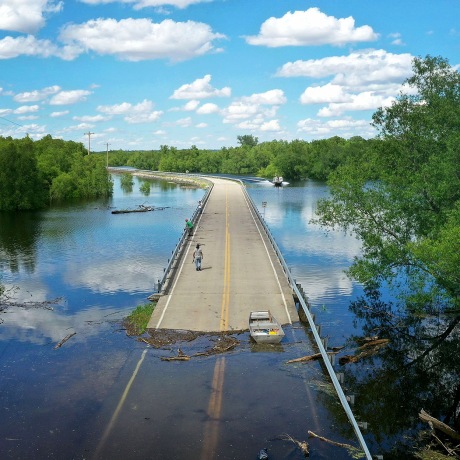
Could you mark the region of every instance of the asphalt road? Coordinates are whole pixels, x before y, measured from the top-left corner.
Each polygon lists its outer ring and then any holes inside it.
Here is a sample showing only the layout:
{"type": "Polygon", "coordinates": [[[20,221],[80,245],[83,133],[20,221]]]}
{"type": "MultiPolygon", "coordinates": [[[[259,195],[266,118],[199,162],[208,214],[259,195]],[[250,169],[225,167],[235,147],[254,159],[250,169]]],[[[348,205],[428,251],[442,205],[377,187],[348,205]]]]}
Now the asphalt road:
{"type": "Polygon", "coordinates": [[[283,324],[291,324],[298,319],[291,288],[282,270],[281,265],[261,227],[258,217],[252,212],[240,185],[232,181],[220,179],[213,179],[214,187],[198,222],[193,235],[189,240],[169,293],[160,299],[148,325],[149,329],[176,329],[209,332],[227,331],[248,329],[249,311],[269,309],[278,321],[283,324]],[[198,242],[201,246],[204,255],[201,271],[197,271],[193,262],[193,252],[198,242]]]}

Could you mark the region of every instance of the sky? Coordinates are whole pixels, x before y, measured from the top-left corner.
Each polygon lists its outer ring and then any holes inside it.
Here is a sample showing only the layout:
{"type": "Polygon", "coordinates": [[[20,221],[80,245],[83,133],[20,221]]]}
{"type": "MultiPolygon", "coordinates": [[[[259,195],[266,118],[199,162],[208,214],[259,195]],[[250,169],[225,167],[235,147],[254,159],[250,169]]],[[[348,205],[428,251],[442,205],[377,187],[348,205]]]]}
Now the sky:
{"type": "Polygon", "coordinates": [[[238,135],[253,135],[261,141],[302,139],[308,141],[339,136],[347,139],[353,136],[374,137],[377,133],[370,123],[376,108],[388,106],[403,89],[403,83],[412,73],[413,57],[442,56],[454,67],[460,65],[460,0],[133,0],[0,0],[0,136],[17,138],[30,137],[36,141],[49,134],[54,138],[81,142],[92,151],[122,150],[157,150],[163,145],[179,148],[219,149],[238,145],[238,135]]]}

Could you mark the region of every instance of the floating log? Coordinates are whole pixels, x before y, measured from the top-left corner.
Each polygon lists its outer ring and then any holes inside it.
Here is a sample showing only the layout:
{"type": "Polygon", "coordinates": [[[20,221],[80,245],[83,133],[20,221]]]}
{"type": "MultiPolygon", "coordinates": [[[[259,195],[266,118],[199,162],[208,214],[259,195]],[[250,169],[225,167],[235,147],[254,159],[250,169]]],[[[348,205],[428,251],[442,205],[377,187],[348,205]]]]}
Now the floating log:
{"type": "Polygon", "coordinates": [[[76,332],[74,332],[69,334],[60,341],[54,348],[55,349],[59,348],[68,340],[73,336],[76,335],[76,332]]]}
{"type": "Polygon", "coordinates": [[[308,431],[308,434],[312,437],[316,438],[329,444],[339,447],[345,448],[349,450],[356,450],[357,448],[349,444],[337,442],[329,439],[322,436],[318,435],[311,431],[308,431]]]}
{"type": "Polygon", "coordinates": [[[287,364],[301,362],[305,362],[320,359],[321,357],[321,353],[317,353],[315,354],[306,356],[294,359],[289,360],[286,362],[287,364]]]}
{"type": "Polygon", "coordinates": [[[431,416],[426,412],[422,409],[419,414],[419,418],[423,421],[429,423],[431,426],[447,435],[453,439],[460,441],[460,434],[451,428],[451,427],[437,419],[431,416]]]}

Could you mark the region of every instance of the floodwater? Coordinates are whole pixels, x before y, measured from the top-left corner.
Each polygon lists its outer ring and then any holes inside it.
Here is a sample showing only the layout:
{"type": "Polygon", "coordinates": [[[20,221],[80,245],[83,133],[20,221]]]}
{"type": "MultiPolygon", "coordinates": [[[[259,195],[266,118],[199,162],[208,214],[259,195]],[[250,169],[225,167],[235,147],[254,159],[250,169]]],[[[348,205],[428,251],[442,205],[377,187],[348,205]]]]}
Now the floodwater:
{"type": "MultiPolygon", "coordinates": [[[[311,459],[352,459],[348,450],[308,437],[308,430],[337,442],[359,445],[319,362],[288,365],[286,361],[313,353],[308,331],[300,322],[286,329],[286,339],[277,347],[251,344],[248,333],[235,335],[239,345],[224,354],[193,357],[190,361],[161,361],[162,357],[177,356],[179,347],[187,356],[206,351],[220,338],[211,336],[156,349],[126,335],[121,320],[152,293],[182,232],[185,218],[191,215],[205,191],[149,179],[151,193],[144,195],[138,189],[145,179],[136,179],[132,191],[123,191],[115,174],[114,197],[108,202],[92,202],[20,215],[0,215],[0,246],[2,282],[9,290],[10,305],[0,313],[0,458],[25,459],[253,459],[265,447],[272,459],[304,459],[294,440],[309,442],[311,459]],[[110,210],[132,208],[142,204],[164,207],[161,211],[113,215],[110,210]],[[60,348],[54,348],[65,336],[74,333],[60,348]]],[[[317,199],[328,194],[325,185],[307,181],[278,189],[262,182],[249,184],[247,189],[262,213],[297,280],[307,293],[331,346],[340,346],[351,333],[358,333],[346,305],[361,291],[342,274],[360,246],[351,238],[338,233],[326,234],[310,223],[317,199]]]]}

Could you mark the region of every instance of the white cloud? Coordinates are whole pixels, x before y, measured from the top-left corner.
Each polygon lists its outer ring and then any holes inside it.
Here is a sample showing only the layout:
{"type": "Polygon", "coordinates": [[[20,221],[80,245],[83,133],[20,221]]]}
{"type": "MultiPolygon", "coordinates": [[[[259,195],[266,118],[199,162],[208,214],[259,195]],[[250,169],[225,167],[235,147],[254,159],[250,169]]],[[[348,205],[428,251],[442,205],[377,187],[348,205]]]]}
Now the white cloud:
{"type": "Polygon", "coordinates": [[[97,110],[108,115],[124,115],[124,120],[130,124],[155,122],[160,118],[163,113],[162,111],[153,111],[153,102],[146,99],[135,105],[126,102],[109,106],[98,106],[97,110]]]}
{"type": "Polygon", "coordinates": [[[204,123],[199,123],[196,125],[194,126],[197,128],[205,128],[209,125],[208,124],[203,122],[204,123]]]}
{"type": "Polygon", "coordinates": [[[0,4],[0,29],[25,33],[35,33],[45,25],[45,13],[59,12],[62,8],[63,2],[55,2],[47,0],[3,0],[0,4]]]}
{"type": "Polygon", "coordinates": [[[209,25],[192,21],[178,22],[168,19],[156,24],[149,19],[135,19],[129,18],[118,21],[114,19],[101,19],[91,20],[82,24],[71,24],[64,27],[61,32],[59,37],[64,43],[82,48],[88,51],[92,51],[100,55],[112,55],[127,61],[138,61],[154,59],[168,59],[172,61],[183,61],[215,51],[212,41],[226,37],[222,34],[214,33],[209,25]]]}
{"type": "Polygon", "coordinates": [[[84,3],[94,5],[114,3],[133,4],[134,9],[141,9],[147,7],[156,7],[160,13],[164,13],[166,11],[161,7],[168,6],[172,6],[177,8],[182,9],[194,4],[203,3],[213,1],[211,0],[80,0],[84,3]]]}
{"type": "Polygon", "coordinates": [[[279,124],[279,120],[271,120],[269,121],[264,123],[260,126],[260,130],[263,131],[268,131],[277,132],[281,131],[281,128],[279,124]]]}
{"type": "Polygon", "coordinates": [[[198,108],[196,111],[197,114],[209,114],[218,113],[220,110],[218,106],[216,104],[212,103],[206,103],[199,107],[198,108]]]}
{"type": "Polygon", "coordinates": [[[81,102],[86,101],[87,97],[93,92],[86,90],[72,90],[68,91],[61,91],[52,97],[50,101],[50,105],[64,105],[73,104],[81,102]]]}
{"type": "Polygon", "coordinates": [[[57,46],[48,40],[41,40],[37,39],[31,35],[28,36],[15,38],[8,36],[0,40],[0,59],[9,59],[24,55],[25,56],[34,56],[46,58],[53,57],[58,57],[64,60],[74,60],[82,51],[81,47],[69,46],[65,46],[61,48],[57,46]]]}
{"type": "Polygon", "coordinates": [[[297,123],[298,131],[308,134],[315,138],[326,138],[334,135],[338,135],[342,137],[347,138],[357,135],[369,138],[375,136],[376,132],[368,120],[356,120],[349,118],[324,121],[309,118],[300,121],[297,123]]]}
{"type": "Polygon", "coordinates": [[[39,118],[38,116],[34,115],[27,115],[25,116],[18,116],[17,118],[22,121],[25,120],[35,120],[39,118]]]}
{"type": "Polygon", "coordinates": [[[332,102],[326,107],[320,109],[317,115],[321,117],[326,117],[339,116],[348,111],[353,111],[374,110],[380,107],[385,107],[390,105],[396,99],[393,96],[387,97],[381,95],[377,95],[372,92],[367,91],[358,94],[350,95],[350,101],[339,103],[332,102]]]}
{"type": "Polygon", "coordinates": [[[211,86],[210,83],[212,77],[208,74],[203,77],[204,78],[197,79],[193,82],[189,84],[184,84],[179,88],[175,90],[173,94],[170,98],[173,99],[202,99],[214,97],[229,97],[231,94],[231,90],[228,86],[221,89],[217,89],[211,86]]]}
{"type": "Polygon", "coordinates": [[[36,112],[39,110],[39,106],[38,105],[35,105],[31,106],[23,106],[19,107],[13,111],[13,113],[18,114],[23,114],[27,113],[36,112]]]}
{"type": "Polygon", "coordinates": [[[286,77],[300,77],[323,78],[327,76],[334,76],[331,83],[352,87],[356,89],[369,89],[369,84],[386,85],[393,83],[400,84],[412,74],[412,57],[409,53],[399,54],[390,53],[381,50],[366,50],[353,52],[344,56],[334,56],[313,60],[289,62],[283,65],[277,72],[277,76],[286,77]]]}
{"type": "Polygon", "coordinates": [[[40,101],[45,99],[49,96],[55,94],[61,90],[60,86],[55,85],[43,89],[20,93],[16,94],[13,98],[15,101],[23,103],[40,101]]]}
{"type": "Polygon", "coordinates": [[[110,120],[111,119],[110,115],[105,117],[101,115],[96,115],[94,116],[80,116],[82,117],[77,116],[73,117],[74,120],[83,122],[94,123],[110,120]]]}
{"type": "Polygon", "coordinates": [[[65,111],[60,111],[52,112],[50,115],[50,117],[55,118],[67,115],[70,112],[67,110],[65,111]]]}
{"type": "Polygon", "coordinates": [[[250,96],[246,96],[234,101],[226,108],[221,111],[224,117],[224,123],[240,123],[244,120],[253,119],[253,124],[256,117],[258,120],[258,125],[262,124],[263,121],[274,117],[280,105],[286,103],[286,98],[282,90],[277,89],[275,90],[270,90],[264,93],[255,93],[250,96]]]}
{"type": "Polygon", "coordinates": [[[190,100],[192,101],[188,101],[184,106],[183,110],[188,111],[192,111],[196,110],[200,102],[196,100],[190,100]]]}
{"type": "Polygon", "coordinates": [[[308,87],[301,96],[300,100],[302,104],[314,104],[332,102],[347,102],[351,100],[351,96],[345,93],[344,89],[342,86],[329,83],[323,86],[308,87]]]}
{"type": "Polygon", "coordinates": [[[306,46],[330,44],[335,45],[376,40],[378,36],[370,26],[355,27],[355,21],[353,17],[344,18],[338,19],[332,16],[328,16],[315,7],[304,11],[287,12],[282,18],[271,17],[262,24],[258,35],[246,37],[246,41],[252,45],[262,45],[270,47],[293,46],[306,46]]]}
{"type": "Polygon", "coordinates": [[[255,93],[250,96],[242,97],[241,100],[242,101],[249,104],[272,105],[281,105],[286,103],[286,98],[283,91],[279,89],[271,90],[263,93],[255,93]]]}

